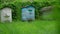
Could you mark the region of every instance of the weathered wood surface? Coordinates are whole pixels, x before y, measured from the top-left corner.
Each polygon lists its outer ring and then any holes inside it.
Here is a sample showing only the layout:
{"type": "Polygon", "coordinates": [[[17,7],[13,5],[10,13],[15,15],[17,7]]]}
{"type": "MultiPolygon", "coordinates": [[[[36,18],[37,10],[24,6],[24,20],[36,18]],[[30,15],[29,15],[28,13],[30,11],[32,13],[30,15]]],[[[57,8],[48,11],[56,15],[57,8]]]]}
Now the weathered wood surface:
{"type": "Polygon", "coordinates": [[[5,8],[1,10],[1,22],[12,22],[12,12],[11,8],[5,8]]]}

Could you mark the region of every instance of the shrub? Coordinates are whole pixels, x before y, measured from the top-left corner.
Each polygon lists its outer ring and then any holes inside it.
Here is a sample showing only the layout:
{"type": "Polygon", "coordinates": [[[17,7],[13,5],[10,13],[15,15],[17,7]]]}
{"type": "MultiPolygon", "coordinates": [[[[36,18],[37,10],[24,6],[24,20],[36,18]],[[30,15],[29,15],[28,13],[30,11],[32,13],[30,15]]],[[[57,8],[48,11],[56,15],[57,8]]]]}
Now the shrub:
{"type": "MultiPolygon", "coordinates": [[[[30,5],[34,6],[36,10],[35,11],[35,15],[36,19],[39,19],[40,18],[39,13],[40,13],[40,9],[47,6],[54,5],[57,3],[55,2],[35,2],[35,1],[31,3],[32,2],[16,2],[18,1],[12,2],[13,1],[6,3],[2,3],[0,0],[0,9],[5,8],[3,7],[8,7],[12,8],[12,13],[13,15],[12,16],[13,20],[21,20],[21,8],[25,7],[29,5],[30,5]]],[[[58,7],[57,6],[57,8],[58,8],[58,7]]],[[[56,12],[57,12],[57,11],[56,10],[56,12]]],[[[59,13],[59,12],[58,11],[58,13],[59,13]]],[[[55,14],[54,13],[54,15],[55,15],[55,14]]],[[[58,17],[58,16],[57,15],[57,17],[58,17]]]]}

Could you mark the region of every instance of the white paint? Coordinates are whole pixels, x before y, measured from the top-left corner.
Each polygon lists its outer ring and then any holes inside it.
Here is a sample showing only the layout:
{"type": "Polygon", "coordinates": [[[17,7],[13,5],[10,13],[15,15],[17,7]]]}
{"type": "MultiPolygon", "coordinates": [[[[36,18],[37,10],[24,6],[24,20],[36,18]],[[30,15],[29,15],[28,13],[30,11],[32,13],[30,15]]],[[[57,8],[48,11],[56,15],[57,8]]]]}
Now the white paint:
{"type": "Polygon", "coordinates": [[[1,22],[7,22],[5,21],[12,22],[12,12],[11,8],[5,8],[1,10],[1,22]],[[4,17],[7,16],[9,17],[4,17]]]}

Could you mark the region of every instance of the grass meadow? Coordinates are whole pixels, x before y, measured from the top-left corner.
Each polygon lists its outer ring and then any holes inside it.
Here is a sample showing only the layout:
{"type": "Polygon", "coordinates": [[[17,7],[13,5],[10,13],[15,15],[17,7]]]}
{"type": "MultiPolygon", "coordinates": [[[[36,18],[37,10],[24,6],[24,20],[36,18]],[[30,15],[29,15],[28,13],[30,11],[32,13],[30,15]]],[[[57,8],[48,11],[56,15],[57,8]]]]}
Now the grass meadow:
{"type": "Polygon", "coordinates": [[[0,34],[57,34],[58,32],[57,25],[57,21],[48,21],[40,20],[36,20],[32,22],[28,22],[16,21],[15,23],[15,21],[11,23],[0,23],[0,34]]]}
{"type": "MultiPolygon", "coordinates": [[[[54,15],[51,16],[55,16],[53,18],[57,19],[57,21],[55,20],[48,21],[48,20],[36,20],[31,22],[28,22],[26,21],[26,22],[23,22],[20,20],[20,21],[14,21],[10,23],[8,21],[7,23],[0,23],[0,34],[59,34],[60,33],[60,28],[59,28],[60,27],[60,3],[59,3],[59,0],[33,0],[37,2],[48,2],[50,3],[52,2],[55,1],[55,3],[52,3],[52,5],[54,5],[56,7],[53,12],[54,12],[54,15]],[[58,22],[59,21],[59,22],[58,22]]],[[[20,9],[21,7],[20,7],[20,3],[19,2],[27,2],[28,0],[11,0],[11,1],[9,0],[9,1],[7,1],[5,0],[5,2],[3,0],[0,1],[0,9],[2,6],[7,5],[10,6],[9,3],[13,4],[12,4],[17,6],[17,9],[13,9],[16,10],[17,13],[18,15],[18,17],[17,17],[18,19],[20,18],[19,16],[21,15],[18,14],[19,12],[18,11],[20,11],[20,9]],[[19,9],[17,10],[17,9],[19,9]],[[10,2],[9,1],[10,1],[10,2]],[[3,2],[4,2],[4,3],[3,2]],[[16,3],[17,2],[17,3],[16,3]],[[18,17],[19,17],[19,18],[18,17]]],[[[38,5],[37,6],[38,7],[38,5]]],[[[30,0],[29,1],[30,1],[30,0]]],[[[27,3],[28,4],[28,3],[27,3]]],[[[24,4],[25,5],[25,4],[24,4]]],[[[43,5],[43,4],[42,4],[43,5]]],[[[45,4],[44,5],[45,5],[45,4]]]]}

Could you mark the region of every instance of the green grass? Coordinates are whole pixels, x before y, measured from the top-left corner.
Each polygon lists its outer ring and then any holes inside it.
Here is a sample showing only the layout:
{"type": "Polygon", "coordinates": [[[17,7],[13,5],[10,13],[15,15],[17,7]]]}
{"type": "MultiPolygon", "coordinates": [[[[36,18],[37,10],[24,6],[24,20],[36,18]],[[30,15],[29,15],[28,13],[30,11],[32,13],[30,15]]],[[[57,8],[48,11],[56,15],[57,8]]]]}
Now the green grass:
{"type": "Polygon", "coordinates": [[[19,21],[10,23],[0,23],[0,34],[57,34],[57,27],[56,29],[57,25],[56,27],[56,21],[45,21],[35,20],[37,21],[29,22],[23,22],[19,21]]]}

